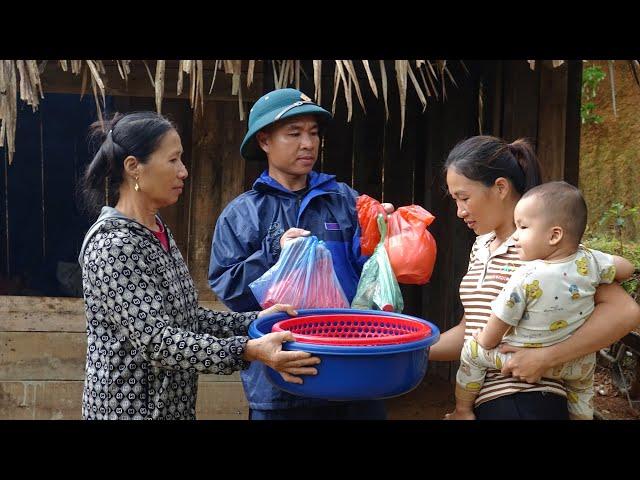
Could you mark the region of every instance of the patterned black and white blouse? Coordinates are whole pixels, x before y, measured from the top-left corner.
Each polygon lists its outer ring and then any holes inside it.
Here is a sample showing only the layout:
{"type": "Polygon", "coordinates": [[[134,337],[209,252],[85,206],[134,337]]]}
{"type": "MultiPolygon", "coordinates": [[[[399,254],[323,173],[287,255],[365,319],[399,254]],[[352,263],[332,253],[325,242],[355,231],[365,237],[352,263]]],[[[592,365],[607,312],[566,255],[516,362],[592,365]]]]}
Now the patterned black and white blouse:
{"type": "Polygon", "coordinates": [[[246,343],[248,326],[257,316],[257,312],[238,313],[212,311],[198,306],[197,292],[185,263],[168,228],[170,251],[165,252],[157,238],[146,227],[121,215],[109,216],[114,210],[105,206],[97,228],[90,229],[81,253],[88,342],[82,409],[83,419],[195,419],[198,374],[229,374],[249,366],[242,358],[246,343]]]}

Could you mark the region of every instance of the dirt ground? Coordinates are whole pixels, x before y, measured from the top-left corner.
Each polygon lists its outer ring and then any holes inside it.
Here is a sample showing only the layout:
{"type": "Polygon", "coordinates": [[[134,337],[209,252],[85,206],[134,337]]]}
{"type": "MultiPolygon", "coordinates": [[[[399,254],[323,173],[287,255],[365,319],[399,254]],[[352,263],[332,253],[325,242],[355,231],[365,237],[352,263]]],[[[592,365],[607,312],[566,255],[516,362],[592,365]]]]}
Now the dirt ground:
{"type": "MultiPolygon", "coordinates": [[[[387,401],[388,415],[389,420],[441,420],[445,414],[453,410],[455,403],[452,386],[445,380],[428,375],[419,387],[407,394],[387,401]]],[[[596,411],[596,420],[640,420],[640,401],[633,404],[635,408],[631,408],[626,395],[619,392],[612,382],[607,368],[598,365],[596,372],[594,384],[595,390],[594,402],[596,411]]]]}
{"type": "Polygon", "coordinates": [[[454,408],[455,404],[454,391],[453,387],[449,382],[438,377],[427,374],[423,382],[412,391],[402,396],[387,400],[388,420],[442,420],[445,414],[451,412],[454,408]]]}
{"type": "Polygon", "coordinates": [[[594,383],[595,391],[594,403],[596,411],[596,416],[603,420],[640,420],[640,402],[633,403],[633,409],[626,394],[619,392],[617,388],[613,385],[607,368],[598,366],[596,370],[594,383]]]}

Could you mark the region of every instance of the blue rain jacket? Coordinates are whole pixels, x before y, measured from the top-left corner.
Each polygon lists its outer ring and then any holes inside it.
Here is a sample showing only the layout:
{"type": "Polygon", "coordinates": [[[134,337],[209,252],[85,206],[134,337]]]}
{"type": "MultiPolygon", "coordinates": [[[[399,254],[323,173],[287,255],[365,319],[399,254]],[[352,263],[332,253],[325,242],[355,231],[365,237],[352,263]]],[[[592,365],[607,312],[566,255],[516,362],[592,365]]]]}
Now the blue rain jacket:
{"type": "MultiPolygon", "coordinates": [[[[260,306],[249,288],[250,283],[260,277],[277,262],[280,252],[280,236],[291,227],[306,229],[323,241],[331,252],[335,271],[349,303],[354,298],[363,264],[368,258],[360,254],[360,231],[355,204],[358,193],[347,185],[336,181],[335,176],[311,171],[309,175],[309,190],[300,201],[297,195],[281,185],[264,171],[254,184],[253,189],[238,196],[223,210],[216,224],[212,244],[208,279],[210,287],[227,307],[234,311],[241,312],[260,310],[260,306]]],[[[327,400],[312,399],[291,395],[276,388],[267,380],[262,363],[253,361],[249,369],[240,372],[250,409],[267,410],[330,404],[327,400]]]]}

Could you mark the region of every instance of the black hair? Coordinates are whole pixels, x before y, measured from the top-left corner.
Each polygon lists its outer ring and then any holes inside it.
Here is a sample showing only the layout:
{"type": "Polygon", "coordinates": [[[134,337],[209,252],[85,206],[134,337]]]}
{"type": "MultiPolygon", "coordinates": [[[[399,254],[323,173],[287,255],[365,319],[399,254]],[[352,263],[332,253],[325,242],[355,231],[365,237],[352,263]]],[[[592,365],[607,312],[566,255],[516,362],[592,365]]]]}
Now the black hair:
{"type": "Polygon", "coordinates": [[[561,226],[565,232],[577,245],[580,241],[586,228],[587,220],[587,206],[583,196],[578,188],[564,181],[555,181],[545,183],[530,190],[523,195],[522,199],[529,197],[539,197],[542,203],[542,213],[547,216],[553,224],[561,226]]]}
{"type": "Polygon", "coordinates": [[[134,156],[140,163],[146,163],[149,157],[157,148],[162,137],[171,129],[176,129],[175,124],[160,114],[150,111],[126,113],[125,115],[116,112],[111,119],[105,120],[103,125],[99,120],[90,126],[90,144],[101,143],[99,147],[83,176],[81,184],[81,191],[85,205],[85,210],[91,214],[97,214],[107,198],[108,205],[113,206],[119,201],[119,188],[123,181],[124,161],[128,156],[134,156]]]}
{"type": "Polygon", "coordinates": [[[491,136],[474,136],[460,142],[453,148],[449,154],[444,166],[445,172],[450,168],[472,180],[481,182],[486,186],[491,187],[497,178],[502,177],[509,179],[521,196],[528,190],[542,183],[540,164],[530,142],[525,139],[519,139],[508,145],[505,140],[491,136]]]}

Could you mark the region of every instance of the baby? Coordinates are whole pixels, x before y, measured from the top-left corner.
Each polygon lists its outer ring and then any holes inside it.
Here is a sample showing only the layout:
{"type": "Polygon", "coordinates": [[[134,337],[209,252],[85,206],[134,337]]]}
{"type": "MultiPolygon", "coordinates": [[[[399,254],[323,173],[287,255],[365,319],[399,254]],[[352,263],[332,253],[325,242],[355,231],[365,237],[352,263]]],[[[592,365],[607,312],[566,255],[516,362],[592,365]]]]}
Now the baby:
{"type": "MultiPolygon", "coordinates": [[[[549,182],[536,187],[525,193],[515,207],[514,218],[517,229],[513,236],[520,260],[528,261],[514,273],[498,297],[492,303],[492,314],[483,330],[473,338],[465,341],[456,380],[456,408],[446,419],[476,419],[473,410],[474,402],[484,382],[485,373],[488,368],[499,369],[510,358],[510,354],[500,354],[496,348],[500,342],[519,347],[544,347],[563,341],[582,325],[594,310],[594,295],[598,284],[624,280],[633,274],[634,266],[624,258],[585,248],[580,242],[586,226],[587,208],[580,191],[566,182],[549,182]]],[[[568,410],[571,419],[593,419],[593,378],[596,354],[592,353],[544,372],[544,377],[563,380],[567,390],[568,410]]]]}

